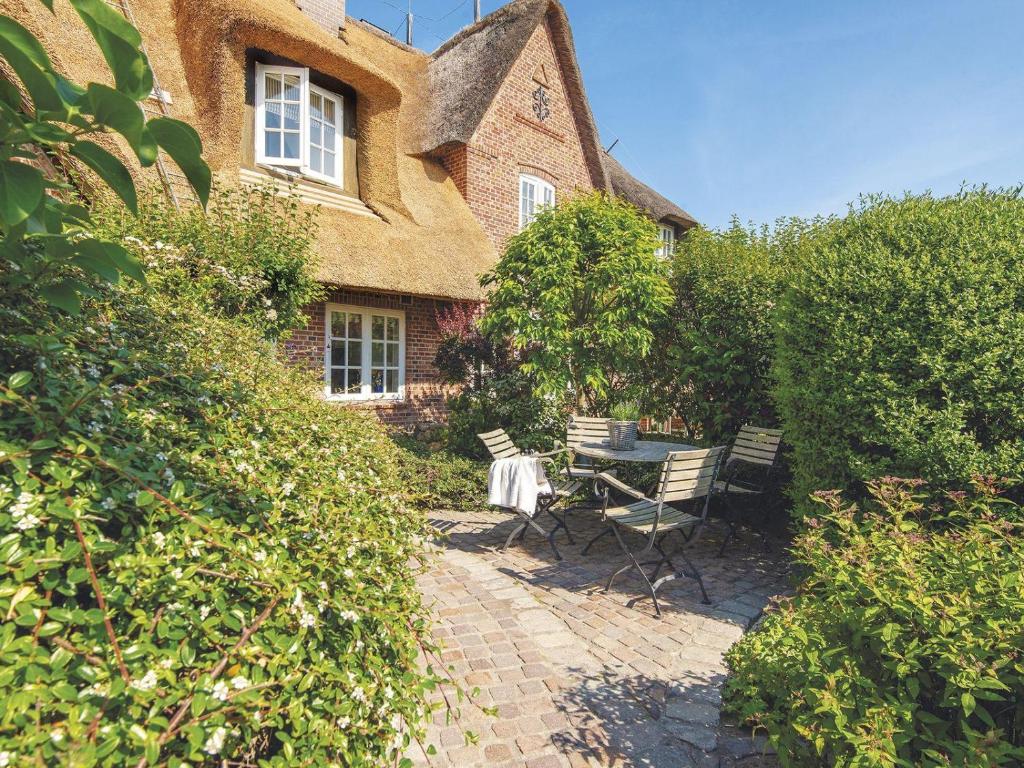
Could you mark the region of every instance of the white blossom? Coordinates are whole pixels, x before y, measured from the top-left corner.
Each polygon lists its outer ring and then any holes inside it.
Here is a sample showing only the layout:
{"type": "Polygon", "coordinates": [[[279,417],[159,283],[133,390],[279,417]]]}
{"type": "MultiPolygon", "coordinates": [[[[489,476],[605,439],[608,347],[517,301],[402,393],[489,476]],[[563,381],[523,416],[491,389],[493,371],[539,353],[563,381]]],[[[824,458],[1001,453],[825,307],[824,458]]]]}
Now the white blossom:
{"type": "Polygon", "coordinates": [[[263,550],[259,550],[252,554],[254,562],[262,562],[266,560],[267,555],[263,550]]]}
{"type": "Polygon", "coordinates": [[[203,748],[204,752],[213,755],[218,754],[222,751],[227,733],[227,730],[223,727],[217,727],[206,741],[203,748]]]}
{"type": "Polygon", "coordinates": [[[366,703],[367,699],[364,689],[360,686],[356,686],[352,692],[352,698],[359,702],[366,703]]]}
{"type": "Polygon", "coordinates": [[[158,679],[155,670],[149,670],[141,679],[133,680],[131,686],[139,690],[146,691],[152,690],[157,685],[158,679]]]}
{"type": "Polygon", "coordinates": [[[281,489],[283,495],[288,496],[293,492],[295,488],[295,484],[289,481],[282,484],[281,489]]]}
{"type": "Polygon", "coordinates": [[[249,681],[243,676],[238,675],[231,679],[231,684],[235,689],[240,690],[245,688],[249,686],[249,681]]]}
{"type": "Polygon", "coordinates": [[[343,717],[338,719],[337,724],[338,728],[343,730],[347,728],[350,724],[351,720],[347,715],[343,717]]]}
{"type": "Polygon", "coordinates": [[[181,567],[175,567],[171,572],[172,577],[176,579],[181,579],[183,575],[183,571],[181,567]]]}
{"type": "Polygon", "coordinates": [[[204,605],[200,607],[199,613],[201,620],[205,621],[205,620],[209,615],[211,611],[211,607],[208,605],[204,605]]]}
{"type": "Polygon", "coordinates": [[[352,579],[355,575],[353,570],[350,568],[344,568],[343,573],[344,577],[348,579],[352,579]]]}
{"type": "Polygon", "coordinates": [[[7,768],[11,765],[12,755],[9,751],[0,751],[0,768],[7,768]]]}
{"type": "Polygon", "coordinates": [[[301,615],[299,620],[300,626],[308,628],[314,627],[316,623],[316,619],[315,615],[305,610],[301,615]]]}
{"type": "Polygon", "coordinates": [[[351,610],[340,611],[339,616],[341,619],[355,623],[359,621],[359,615],[355,612],[351,610]]]}
{"type": "Polygon", "coordinates": [[[230,690],[228,684],[221,680],[218,680],[215,684],[212,691],[212,696],[221,701],[227,701],[230,690]]]}
{"type": "Polygon", "coordinates": [[[116,501],[111,497],[106,497],[101,503],[101,507],[105,510],[110,511],[116,507],[116,501]]]}
{"type": "Polygon", "coordinates": [[[153,542],[158,549],[162,549],[165,545],[166,541],[165,535],[162,532],[158,531],[152,535],[153,542]]]}

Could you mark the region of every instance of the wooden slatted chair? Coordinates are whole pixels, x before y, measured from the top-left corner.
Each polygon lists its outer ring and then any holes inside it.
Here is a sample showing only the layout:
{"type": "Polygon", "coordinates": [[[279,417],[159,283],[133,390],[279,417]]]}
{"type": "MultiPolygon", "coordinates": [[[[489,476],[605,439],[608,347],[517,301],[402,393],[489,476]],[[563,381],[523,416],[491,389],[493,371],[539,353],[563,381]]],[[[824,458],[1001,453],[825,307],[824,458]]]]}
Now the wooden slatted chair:
{"type": "MultiPolygon", "coordinates": [[[[568,481],[554,480],[549,478],[553,493],[538,498],[538,507],[533,518],[517,509],[510,510],[522,519],[520,525],[513,530],[502,547],[502,551],[507,550],[511,543],[517,536],[522,540],[530,527],[547,538],[557,560],[563,560],[555,543],[555,536],[559,528],[565,529],[570,544],[575,543],[565,521],[565,511],[560,518],[556,512],[555,507],[558,503],[572,497],[581,486],[579,481],[568,481]],[[536,516],[543,512],[547,513],[557,522],[549,534],[536,521],[536,516]]],[[[502,428],[490,432],[477,434],[494,460],[510,458],[525,455],[531,456],[545,462],[553,461],[553,457],[566,452],[564,447],[545,453],[535,453],[523,454],[502,428]]]]}
{"type": "Polygon", "coordinates": [[[600,471],[596,466],[593,460],[576,452],[581,444],[587,442],[599,442],[608,441],[609,437],[608,426],[611,419],[599,417],[588,417],[571,415],[567,427],[567,445],[570,452],[570,464],[566,471],[569,476],[574,478],[592,480],[596,478],[600,471]]]}
{"type": "Polygon", "coordinates": [[[717,496],[724,502],[726,509],[724,518],[729,530],[718,552],[720,558],[723,554],[728,544],[738,533],[739,510],[735,502],[764,495],[770,486],[778,463],[783,432],[781,430],[744,425],[737,434],[716,485],[717,496]]]}
{"type": "Polygon", "coordinates": [[[696,542],[706,522],[711,498],[715,491],[717,477],[725,447],[709,449],[671,452],[662,467],[656,498],[650,498],[611,475],[601,474],[599,478],[604,487],[604,517],[629,562],[610,575],[604,591],[610,590],[615,578],[631,568],[635,568],[648,588],[658,617],[662,615],[656,593],[661,584],[679,578],[693,578],[698,582],[705,605],[710,603],[700,572],[685,554],[684,549],[696,542]],[[634,553],[627,546],[622,536],[627,533],[646,537],[646,547],[634,553]],[[665,540],[672,531],[679,531],[684,543],[669,555],[662,548],[665,540]],[[609,506],[610,493],[614,489],[636,500],[619,506],[609,506]],[[652,552],[657,551],[658,559],[641,563],[637,558],[652,552]],[[677,569],[672,560],[678,554],[686,564],[687,570],[677,569]],[[642,567],[655,565],[652,575],[649,579],[642,567]],[[659,579],[658,575],[667,564],[670,574],[659,579]],[[693,511],[680,510],[681,505],[689,505],[693,511]]]}

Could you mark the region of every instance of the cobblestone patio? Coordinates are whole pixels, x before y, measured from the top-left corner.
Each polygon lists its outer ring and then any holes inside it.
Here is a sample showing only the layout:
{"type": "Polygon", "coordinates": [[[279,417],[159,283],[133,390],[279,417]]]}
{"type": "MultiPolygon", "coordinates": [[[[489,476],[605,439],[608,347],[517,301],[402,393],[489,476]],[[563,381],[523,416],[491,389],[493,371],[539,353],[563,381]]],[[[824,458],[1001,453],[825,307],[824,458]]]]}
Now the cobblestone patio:
{"type": "Polygon", "coordinates": [[[723,655],[757,617],[770,597],[786,589],[784,558],[763,552],[758,538],[742,535],[721,559],[714,556],[724,530],[712,525],[691,552],[691,559],[701,569],[712,604],[703,606],[696,583],[688,579],[669,582],[659,592],[664,618],[656,620],[650,599],[626,605],[644,592],[636,575],[622,575],[608,594],[601,593],[607,575],[624,560],[610,536],[597,543],[585,558],[581,546],[601,529],[595,515],[580,512],[570,519],[576,545],[569,545],[561,532],[558,542],[564,561],[556,562],[546,541],[534,533],[502,554],[499,548],[515,524],[508,513],[437,513],[432,523],[448,537],[439,542],[438,560],[420,582],[423,593],[439,619],[436,637],[444,645],[443,662],[453,665],[453,677],[467,689],[480,689],[474,703],[462,702],[459,719],[447,725],[443,711],[437,714],[427,742],[436,745],[438,754],[428,757],[419,749],[409,755],[417,765],[555,768],[562,766],[747,767],[775,765],[762,740],[719,720],[721,688],[725,675],[723,655]],[[476,732],[479,743],[466,745],[463,730],[476,732]],[[480,707],[496,707],[497,717],[486,715],[480,707]]]}

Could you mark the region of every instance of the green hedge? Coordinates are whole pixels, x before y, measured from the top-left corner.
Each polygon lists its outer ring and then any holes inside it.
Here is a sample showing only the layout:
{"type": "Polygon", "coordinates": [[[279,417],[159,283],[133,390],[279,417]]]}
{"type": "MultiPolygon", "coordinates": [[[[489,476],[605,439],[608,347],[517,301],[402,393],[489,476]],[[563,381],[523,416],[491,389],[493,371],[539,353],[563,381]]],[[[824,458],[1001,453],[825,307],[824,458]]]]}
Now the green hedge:
{"type": "Polygon", "coordinates": [[[411,438],[395,436],[394,440],[398,449],[398,462],[404,486],[414,507],[428,513],[440,510],[472,511],[487,507],[488,463],[470,458],[447,449],[433,450],[411,438]]]}
{"type": "Polygon", "coordinates": [[[1015,475],[1024,463],[1024,218],[1024,203],[1017,191],[973,190],[942,199],[928,196],[867,200],[845,217],[820,227],[778,307],[778,346],[774,369],[778,407],[793,454],[793,498],[806,509],[807,495],[821,488],[853,489],[859,481],[888,474],[923,477],[940,486],[964,488],[975,473],[1015,475]]]}
{"type": "MultiPolygon", "coordinates": [[[[279,363],[261,328],[233,320],[216,300],[217,282],[197,279],[197,270],[219,271],[215,258],[196,259],[174,244],[126,238],[121,241],[149,265],[146,284],[90,287],[93,297],[73,319],[44,305],[30,293],[3,293],[0,305],[0,613],[0,749],[11,765],[213,765],[228,757],[268,766],[392,764],[425,717],[425,690],[434,684],[417,663],[427,632],[412,567],[426,523],[408,507],[392,443],[372,419],[326,405],[314,396],[314,383],[279,363]]],[[[267,226],[260,242],[271,247],[275,229],[267,226]]],[[[274,293],[269,300],[290,301],[291,294],[274,293]]]]}
{"type": "Polygon", "coordinates": [[[870,486],[872,497],[860,511],[832,492],[817,497],[819,515],[806,519],[806,531],[794,544],[795,561],[810,574],[796,595],[769,612],[761,628],[743,638],[726,656],[732,672],[725,691],[726,709],[766,731],[784,766],[1020,766],[1024,760],[1024,556],[1022,508],[996,496],[986,482],[969,492],[939,497],[925,494],[917,484],[890,479],[870,486]]]}
{"type": "Polygon", "coordinates": [[[659,327],[652,363],[646,367],[647,411],[665,414],[674,413],[684,420],[689,433],[711,445],[730,440],[744,423],[775,427],[776,419],[771,393],[770,369],[774,355],[774,308],[791,272],[790,264],[809,225],[796,219],[757,229],[743,227],[736,221],[723,232],[696,227],[677,242],[672,265],[672,286],[676,297],[669,319],[659,327]]]}

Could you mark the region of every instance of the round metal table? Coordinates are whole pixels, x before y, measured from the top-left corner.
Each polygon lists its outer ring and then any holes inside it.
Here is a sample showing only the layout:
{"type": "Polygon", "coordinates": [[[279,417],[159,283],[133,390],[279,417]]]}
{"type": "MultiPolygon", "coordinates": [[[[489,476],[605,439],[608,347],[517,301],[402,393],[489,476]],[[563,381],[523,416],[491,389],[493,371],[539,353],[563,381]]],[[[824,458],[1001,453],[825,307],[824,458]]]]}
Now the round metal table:
{"type": "Polygon", "coordinates": [[[590,458],[614,462],[665,462],[669,453],[677,451],[691,451],[698,450],[696,446],[686,444],[654,441],[636,440],[634,449],[629,451],[612,449],[607,441],[583,442],[573,448],[574,452],[590,458]]]}

